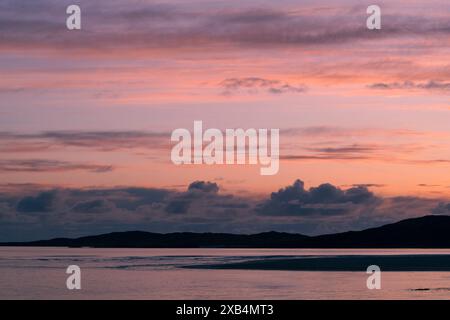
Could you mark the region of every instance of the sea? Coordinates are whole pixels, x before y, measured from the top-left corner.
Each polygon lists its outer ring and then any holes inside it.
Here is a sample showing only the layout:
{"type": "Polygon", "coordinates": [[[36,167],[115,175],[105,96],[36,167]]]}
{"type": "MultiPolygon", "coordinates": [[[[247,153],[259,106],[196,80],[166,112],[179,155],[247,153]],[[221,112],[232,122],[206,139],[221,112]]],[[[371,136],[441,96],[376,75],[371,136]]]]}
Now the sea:
{"type": "Polygon", "coordinates": [[[0,300],[17,299],[79,299],[98,300],[121,299],[172,299],[176,300],[199,299],[253,299],[257,300],[296,299],[450,299],[450,272],[386,272],[380,271],[381,289],[369,289],[367,284],[368,275],[364,269],[359,272],[325,271],[298,271],[219,269],[202,269],[189,267],[201,265],[214,265],[257,260],[275,259],[295,257],[361,255],[397,255],[450,254],[449,249],[200,249],[109,249],[87,248],[9,247],[0,247],[0,300]],[[68,290],[66,283],[69,276],[66,272],[70,265],[77,265],[81,271],[80,279],[81,290],[68,290]]]}

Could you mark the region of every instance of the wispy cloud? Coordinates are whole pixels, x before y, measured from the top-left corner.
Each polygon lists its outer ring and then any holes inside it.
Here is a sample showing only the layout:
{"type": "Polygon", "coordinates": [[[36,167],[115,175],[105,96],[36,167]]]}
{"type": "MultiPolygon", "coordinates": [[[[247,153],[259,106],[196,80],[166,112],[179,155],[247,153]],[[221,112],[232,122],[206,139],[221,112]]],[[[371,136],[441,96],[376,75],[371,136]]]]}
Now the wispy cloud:
{"type": "Polygon", "coordinates": [[[399,14],[384,15],[383,29],[376,34],[368,32],[364,24],[366,16],[365,7],[357,5],[334,8],[330,5],[320,5],[315,8],[306,7],[302,10],[289,4],[282,9],[266,4],[259,8],[254,5],[214,5],[207,9],[201,7],[201,2],[188,6],[181,3],[167,5],[134,1],[125,5],[115,1],[99,1],[83,5],[90,16],[90,23],[84,27],[90,31],[82,37],[71,38],[54,18],[55,13],[63,12],[64,4],[46,0],[40,1],[39,11],[47,13],[36,16],[36,6],[29,1],[19,4],[13,1],[4,1],[1,7],[1,19],[2,37],[2,45],[52,47],[61,50],[79,48],[93,50],[93,43],[96,49],[119,49],[124,46],[129,48],[194,47],[201,45],[211,47],[222,44],[254,46],[302,46],[333,45],[378,38],[394,38],[404,36],[436,34],[446,35],[450,31],[448,18],[437,15],[431,19],[427,19],[421,15],[399,14]],[[334,16],[330,18],[329,9],[333,10],[334,16]],[[314,16],[310,13],[314,9],[314,16]],[[127,41],[122,41],[126,37],[127,41]]]}
{"type": "MultiPolygon", "coordinates": [[[[281,146],[280,159],[293,161],[310,160],[371,161],[412,164],[445,164],[449,162],[445,153],[438,156],[431,157],[429,153],[440,148],[449,141],[450,135],[440,132],[431,132],[396,129],[381,129],[317,126],[309,127],[285,129],[281,131],[284,137],[281,146]]],[[[149,156],[148,152],[160,159],[166,158],[171,146],[170,132],[129,131],[50,131],[37,133],[16,133],[6,132],[0,133],[0,152],[7,153],[37,153],[71,149],[86,152],[96,151],[103,152],[131,152],[135,155],[142,156],[149,156]]],[[[8,163],[4,170],[21,166],[8,163]]],[[[54,168],[63,167],[62,163],[55,163],[54,168]]],[[[39,167],[45,167],[46,163],[41,162],[39,167]]]]}
{"type": "Polygon", "coordinates": [[[169,147],[169,133],[138,131],[53,131],[47,132],[29,134],[12,133],[6,132],[0,133],[0,152],[30,152],[67,147],[94,149],[102,151],[109,151],[138,148],[155,149],[169,147]]]}
{"type": "Polygon", "coordinates": [[[110,165],[89,164],[55,160],[36,159],[24,160],[10,159],[12,160],[0,160],[0,172],[31,172],[29,173],[38,172],[59,172],[80,170],[98,173],[110,172],[115,168],[110,165]]]}
{"type": "Polygon", "coordinates": [[[431,80],[427,82],[420,82],[422,83],[411,81],[398,82],[384,83],[377,83],[367,86],[372,89],[385,90],[427,90],[446,91],[444,92],[450,91],[450,82],[447,82],[431,80]]]}
{"type": "Polygon", "coordinates": [[[257,93],[261,91],[268,93],[274,94],[293,93],[302,93],[307,90],[306,86],[302,85],[294,85],[278,80],[274,80],[255,77],[249,77],[245,78],[230,78],[226,79],[219,84],[223,89],[223,94],[228,95],[238,93],[243,91],[249,93],[257,93]]]}

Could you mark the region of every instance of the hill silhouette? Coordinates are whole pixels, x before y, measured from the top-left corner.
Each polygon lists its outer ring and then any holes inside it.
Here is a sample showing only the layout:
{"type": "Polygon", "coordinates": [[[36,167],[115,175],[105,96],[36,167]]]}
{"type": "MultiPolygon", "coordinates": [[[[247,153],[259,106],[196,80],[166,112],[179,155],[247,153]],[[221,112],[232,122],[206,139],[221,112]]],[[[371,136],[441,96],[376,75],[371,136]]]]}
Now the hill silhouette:
{"type": "Polygon", "coordinates": [[[218,233],[188,233],[190,232],[164,234],[139,231],[118,232],[77,238],[73,239],[67,238],[60,238],[28,242],[18,242],[0,243],[0,246],[35,246],[58,247],[86,247],[109,248],[205,248],[209,247],[226,248],[450,248],[450,216],[426,216],[418,218],[409,219],[375,228],[358,231],[352,231],[334,234],[314,236],[276,232],[268,232],[250,235],[218,233]]]}

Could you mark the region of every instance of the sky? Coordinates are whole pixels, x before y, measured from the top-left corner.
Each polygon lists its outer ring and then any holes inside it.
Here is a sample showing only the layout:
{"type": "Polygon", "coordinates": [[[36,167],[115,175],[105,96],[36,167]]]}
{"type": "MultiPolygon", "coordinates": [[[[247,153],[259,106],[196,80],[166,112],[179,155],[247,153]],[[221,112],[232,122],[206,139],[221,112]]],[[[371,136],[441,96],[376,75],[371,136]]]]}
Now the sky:
{"type": "Polygon", "coordinates": [[[172,0],[160,1],[116,0],[0,0],[0,242],[140,229],[154,232],[197,231],[248,233],[272,230],[316,234],[362,229],[411,217],[450,213],[450,111],[448,98],[450,91],[450,7],[445,0],[419,1],[376,1],[381,9],[381,30],[366,29],[367,9],[374,1],[364,1],[172,0]],[[280,171],[274,176],[261,176],[256,165],[174,165],[170,159],[172,131],[178,128],[193,130],[194,120],[202,120],[204,128],[280,128],[280,171]],[[66,30],[66,7],[72,4],[80,5],[82,30],[66,30]]]}

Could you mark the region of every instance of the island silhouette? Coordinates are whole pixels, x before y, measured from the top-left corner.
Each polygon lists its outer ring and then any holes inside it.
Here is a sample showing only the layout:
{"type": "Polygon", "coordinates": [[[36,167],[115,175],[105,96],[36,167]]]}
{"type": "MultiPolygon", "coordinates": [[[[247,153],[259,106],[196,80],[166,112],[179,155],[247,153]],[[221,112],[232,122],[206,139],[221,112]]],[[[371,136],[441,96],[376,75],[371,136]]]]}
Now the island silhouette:
{"type": "Polygon", "coordinates": [[[162,234],[140,231],[119,232],[75,238],[62,238],[25,242],[8,242],[0,243],[0,246],[30,246],[53,247],[84,247],[107,248],[450,248],[450,216],[443,216],[433,215],[403,220],[398,222],[360,231],[351,231],[340,233],[315,236],[278,232],[273,231],[249,235],[243,234],[213,233],[199,233],[183,232],[162,234]]]}

